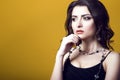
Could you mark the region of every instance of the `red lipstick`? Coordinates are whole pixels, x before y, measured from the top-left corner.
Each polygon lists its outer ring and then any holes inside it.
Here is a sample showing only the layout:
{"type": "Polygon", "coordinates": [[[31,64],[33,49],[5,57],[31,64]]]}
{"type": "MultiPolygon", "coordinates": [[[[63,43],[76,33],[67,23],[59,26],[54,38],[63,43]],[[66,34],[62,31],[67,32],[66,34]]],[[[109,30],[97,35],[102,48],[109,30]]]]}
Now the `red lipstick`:
{"type": "Polygon", "coordinates": [[[85,31],[81,30],[77,30],[76,32],[77,34],[81,34],[85,31]]]}

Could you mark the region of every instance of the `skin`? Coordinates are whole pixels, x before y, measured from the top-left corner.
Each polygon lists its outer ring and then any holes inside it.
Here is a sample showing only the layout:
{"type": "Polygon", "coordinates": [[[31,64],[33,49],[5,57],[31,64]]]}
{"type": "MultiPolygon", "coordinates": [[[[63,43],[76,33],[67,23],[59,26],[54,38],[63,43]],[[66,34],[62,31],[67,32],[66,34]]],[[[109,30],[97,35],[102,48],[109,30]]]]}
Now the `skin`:
{"type": "Polygon", "coordinates": [[[94,36],[96,29],[95,31],[95,26],[94,21],[91,14],[90,13],[87,8],[87,7],[84,6],[82,7],[77,6],[73,9],[72,14],[72,27],[74,34],[75,34],[79,36],[82,40],[86,40],[84,39],[88,40],[86,39],[91,38],[94,36]],[[82,30],[85,32],[82,34],[77,34],[76,31],[77,30],[82,30]]]}
{"type": "MultiPolygon", "coordinates": [[[[64,63],[67,58],[69,54],[68,52],[73,46],[75,44],[79,41],[79,36],[82,42],[79,46],[81,46],[81,50],[86,52],[87,53],[93,52],[97,50],[98,49],[103,49],[103,48],[98,42],[95,36],[96,29],[95,26],[94,21],[87,7],[85,6],[75,6],[72,12],[72,28],[74,33],[66,37],[64,37],[62,41],[59,49],[56,56],[55,64],[51,78],[51,80],[63,80],[62,77],[62,70],[63,72],[64,63]],[[85,32],[81,33],[76,33],[76,30],[82,30],[85,32]]],[[[76,67],[81,68],[88,68],[93,66],[99,63],[103,54],[107,55],[106,54],[110,51],[106,49],[105,48],[105,52],[100,52],[96,54],[90,55],[82,55],[82,51],[80,54],[77,47],[72,53],[70,56],[71,64],[76,67]]],[[[106,71],[106,75],[105,80],[118,80],[118,73],[120,66],[120,55],[115,52],[111,52],[108,56],[103,63],[104,70],[106,71]]]]}

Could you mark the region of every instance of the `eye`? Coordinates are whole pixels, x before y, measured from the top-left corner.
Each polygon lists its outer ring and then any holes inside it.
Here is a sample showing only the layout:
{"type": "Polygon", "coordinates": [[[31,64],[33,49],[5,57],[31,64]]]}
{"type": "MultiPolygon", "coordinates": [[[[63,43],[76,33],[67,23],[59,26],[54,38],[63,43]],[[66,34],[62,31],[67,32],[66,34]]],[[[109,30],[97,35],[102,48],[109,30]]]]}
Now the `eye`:
{"type": "Polygon", "coordinates": [[[72,18],[72,21],[75,22],[76,20],[76,18],[72,18]]]}
{"type": "Polygon", "coordinates": [[[85,16],[84,15],[83,20],[87,20],[86,21],[93,19],[92,18],[91,16],[85,16]]]}

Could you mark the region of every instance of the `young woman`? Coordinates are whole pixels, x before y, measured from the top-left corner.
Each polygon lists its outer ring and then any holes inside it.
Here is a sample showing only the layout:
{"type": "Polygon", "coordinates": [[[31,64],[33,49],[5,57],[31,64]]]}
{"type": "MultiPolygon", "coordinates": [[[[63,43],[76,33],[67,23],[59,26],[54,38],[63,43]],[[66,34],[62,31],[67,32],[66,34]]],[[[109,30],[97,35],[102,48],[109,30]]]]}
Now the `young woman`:
{"type": "Polygon", "coordinates": [[[105,7],[104,6],[100,1],[96,0],[77,0],[75,1],[74,1],[69,5],[67,13],[66,25],[66,29],[68,33],[66,37],[64,37],[61,43],[61,45],[57,53],[56,58],[54,69],[51,78],[51,80],[120,80],[118,79],[120,64],[120,59],[119,54],[113,51],[112,52],[112,47],[110,45],[110,40],[112,37],[114,33],[113,32],[109,26],[109,17],[105,7]]]}

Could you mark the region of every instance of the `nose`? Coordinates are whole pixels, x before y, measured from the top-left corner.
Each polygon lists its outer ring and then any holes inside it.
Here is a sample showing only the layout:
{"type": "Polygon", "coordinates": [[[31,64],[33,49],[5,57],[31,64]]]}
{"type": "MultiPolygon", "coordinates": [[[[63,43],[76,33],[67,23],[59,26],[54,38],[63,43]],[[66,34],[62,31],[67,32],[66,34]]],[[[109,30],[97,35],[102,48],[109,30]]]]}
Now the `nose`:
{"type": "Polygon", "coordinates": [[[83,26],[82,24],[82,20],[80,19],[78,22],[77,28],[78,27],[79,28],[83,26]]]}

